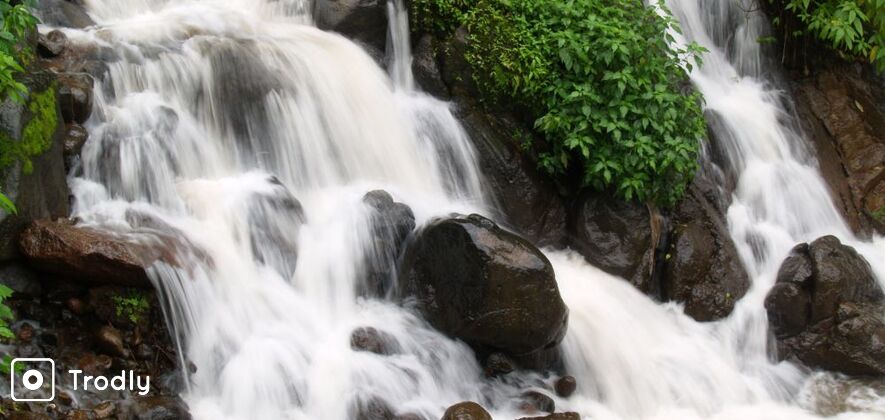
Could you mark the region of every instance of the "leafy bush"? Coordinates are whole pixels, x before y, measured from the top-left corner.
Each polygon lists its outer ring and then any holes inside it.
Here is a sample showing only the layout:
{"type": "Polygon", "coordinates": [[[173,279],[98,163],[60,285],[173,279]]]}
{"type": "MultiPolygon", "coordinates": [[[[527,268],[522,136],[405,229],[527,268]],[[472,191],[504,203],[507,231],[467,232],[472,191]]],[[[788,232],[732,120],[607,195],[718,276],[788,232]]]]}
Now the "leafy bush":
{"type": "Polygon", "coordinates": [[[462,2],[453,0],[412,0],[413,16],[424,14],[415,24],[439,30],[465,25],[470,35],[466,59],[484,96],[505,103],[515,102],[528,109],[535,121],[534,127],[547,141],[532,146],[538,151],[541,168],[561,177],[575,169],[581,171],[583,184],[599,189],[613,189],[622,197],[671,204],[681,196],[696,171],[699,140],[706,134],[699,93],[682,91],[687,84],[687,69],[697,62],[702,49],[693,44],[684,49],[670,48],[674,43],[669,31],[678,31],[677,25],[662,3],[660,12],[636,0],[478,0],[466,9],[462,2]]]}
{"type": "Polygon", "coordinates": [[[32,1],[11,5],[9,0],[0,0],[0,15],[4,21],[0,32],[0,95],[11,98],[19,102],[23,101],[23,96],[27,90],[23,84],[14,79],[14,75],[24,71],[22,63],[29,60],[33,53],[23,42],[29,33],[34,30],[37,20],[30,12],[30,6],[34,3],[32,1]]]}
{"type": "MultiPolygon", "coordinates": [[[[0,283],[0,339],[5,340],[9,340],[15,338],[15,335],[9,327],[8,322],[14,318],[11,309],[3,302],[12,295],[13,291],[8,287],[0,283]]],[[[12,357],[8,354],[3,354],[0,358],[0,372],[7,375],[10,373],[10,369],[12,357]]]]}
{"type": "MultiPolygon", "coordinates": [[[[879,72],[885,71],[885,0],[777,0],[784,2],[785,9],[795,15],[806,27],[807,31],[833,48],[851,56],[863,58],[874,64],[879,72]]],[[[801,30],[793,35],[802,35],[801,30]]]]}

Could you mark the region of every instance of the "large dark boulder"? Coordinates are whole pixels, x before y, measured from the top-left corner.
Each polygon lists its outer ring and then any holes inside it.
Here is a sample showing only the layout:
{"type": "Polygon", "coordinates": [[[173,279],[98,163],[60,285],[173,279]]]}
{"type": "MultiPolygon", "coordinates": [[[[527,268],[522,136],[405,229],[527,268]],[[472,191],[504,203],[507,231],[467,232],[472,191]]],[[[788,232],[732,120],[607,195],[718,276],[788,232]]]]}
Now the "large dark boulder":
{"type": "Polygon", "coordinates": [[[388,25],[387,18],[387,0],[319,0],[314,3],[314,18],[317,25],[320,29],[337,32],[360,43],[367,45],[382,53],[385,51],[388,25]]]}
{"type": "Polygon", "coordinates": [[[658,294],[658,285],[652,281],[656,251],[661,235],[661,218],[653,214],[645,204],[624,201],[603,194],[588,192],[581,195],[576,202],[571,215],[569,225],[569,244],[591,264],[611,274],[624,278],[646,294],[658,294]]]}
{"type": "Polygon", "coordinates": [[[399,279],[402,296],[414,300],[417,308],[433,326],[450,336],[463,340],[474,348],[482,357],[496,351],[525,360],[555,348],[565,334],[568,311],[560,296],[551,264],[543,254],[526,240],[497,226],[490,220],[478,215],[470,215],[436,220],[424,227],[407,246],[400,266],[399,279]]]}
{"type": "MultiPolygon", "coordinates": [[[[8,214],[0,209],[0,262],[18,257],[17,240],[19,234],[32,219],[67,216],[70,212],[69,201],[70,192],[66,180],[62,138],[64,128],[60,111],[56,110],[56,127],[52,135],[49,148],[40,155],[31,158],[29,171],[21,160],[6,162],[8,166],[0,167],[0,191],[16,204],[17,214],[8,214]]],[[[1,141],[21,142],[24,131],[30,124],[38,124],[35,113],[30,110],[29,103],[20,104],[7,98],[0,103],[0,136],[7,138],[1,141]]],[[[38,72],[29,76],[25,83],[32,94],[44,92],[50,88],[53,78],[48,72],[38,72]]]]}
{"type": "Polygon", "coordinates": [[[784,358],[795,357],[807,365],[852,375],[885,375],[885,320],[881,317],[885,310],[885,295],[874,277],[866,260],[851,247],[844,245],[834,236],[825,236],[809,244],[799,244],[792,251],[779,270],[776,283],[766,297],[765,304],[771,328],[777,339],[780,356],[784,358]]]}
{"type": "Polygon", "coordinates": [[[744,296],[750,285],[750,281],[718,208],[704,192],[702,180],[696,180],[689,188],[686,195],[673,211],[669,246],[664,257],[664,270],[661,282],[661,292],[663,299],[685,303],[685,313],[699,321],[710,321],[722,318],[731,313],[737,300],[744,296]]]}
{"type": "Polygon", "coordinates": [[[94,79],[89,73],[66,73],[58,75],[59,87],[59,103],[65,123],[83,123],[88,119],[91,114],[93,105],[93,91],[94,79]]]}

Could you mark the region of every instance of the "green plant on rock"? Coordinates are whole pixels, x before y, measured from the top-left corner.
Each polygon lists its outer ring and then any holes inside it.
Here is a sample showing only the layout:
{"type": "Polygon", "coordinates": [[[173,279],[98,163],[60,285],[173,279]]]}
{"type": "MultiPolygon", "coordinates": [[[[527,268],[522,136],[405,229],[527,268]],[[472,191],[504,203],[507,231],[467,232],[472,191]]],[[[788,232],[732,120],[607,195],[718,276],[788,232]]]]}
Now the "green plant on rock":
{"type": "Polygon", "coordinates": [[[134,324],[138,324],[143,319],[150,307],[147,297],[143,293],[135,291],[131,291],[126,296],[118,295],[111,297],[115,305],[115,309],[117,317],[124,317],[134,324]]]}
{"type": "Polygon", "coordinates": [[[538,152],[540,167],[557,177],[580,172],[582,184],[601,190],[614,190],[620,197],[672,204],[680,197],[696,172],[699,143],[706,133],[700,94],[689,90],[687,72],[698,63],[703,50],[695,44],[680,48],[670,34],[680,29],[661,1],[653,8],[635,0],[479,0],[467,7],[455,0],[412,0],[412,15],[438,13],[423,17],[416,24],[427,27],[429,22],[436,22],[435,30],[465,25],[470,33],[466,56],[484,98],[504,104],[516,103],[534,118],[534,128],[546,141],[531,146],[538,152]]]}
{"type": "Polygon", "coordinates": [[[17,161],[22,162],[22,169],[24,173],[31,173],[33,169],[31,159],[42,154],[51,147],[54,133],[58,126],[57,99],[55,83],[42,92],[31,92],[26,106],[30,114],[31,118],[22,130],[22,137],[20,141],[16,141],[0,134],[0,169],[8,167],[17,161]]]}
{"type": "MultiPolygon", "coordinates": [[[[16,337],[9,327],[8,322],[14,318],[12,311],[5,303],[5,302],[13,293],[12,289],[0,283],[0,339],[5,340],[10,340],[16,337]]],[[[6,375],[10,374],[12,357],[8,354],[3,354],[0,358],[0,372],[6,375]]],[[[16,365],[17,369],[21,367],[20,365],[16,365]]]]}
{"type": "MultiPolygon", "coordinates": [[[[793,14],[806,26],[805,30],[833,48],[849,56],[862,58],[874,64],[879,72],[885,71],[885,0],[768,0],[773,2],[784,3],[784,8],[793,14]]],[[[802,31],[796,31],[794,35],[802,35],[802,31]]]]}

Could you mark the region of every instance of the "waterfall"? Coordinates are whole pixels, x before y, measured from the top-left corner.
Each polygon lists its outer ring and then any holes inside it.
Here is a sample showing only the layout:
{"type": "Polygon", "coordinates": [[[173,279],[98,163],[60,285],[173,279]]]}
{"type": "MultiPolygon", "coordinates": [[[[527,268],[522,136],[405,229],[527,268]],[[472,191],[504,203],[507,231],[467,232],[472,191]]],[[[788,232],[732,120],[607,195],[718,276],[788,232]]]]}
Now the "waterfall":
{"type": "MultiPolygon", "coordinates": [[[[480,401],[499,419],[522,417],[514,397],[549,378],[521,372],[506,381],[486,379],[468,347],[437,332],[417,315],[392,302],[358,294],[372,245],[371,209],[360,201],[366,192],[382,188],[413,209],[418,224],[450,212],[490,214],[470,140],[445,103],[415,90],[411,75],[407,20],[402,0],[389,3],[389,75],[354,42],[313,26],[310,0],[84,0],[97,27],[66,31],[72,42],[93,43],[109,53],[108,74],[97,84],[93,117],[86,123],[91,136],[69,181],[75,196],[73,215],[83,224],[144,241],[145,226],[181,237],[174,264],[156,264],[149,273],[165,304],[165,315],[178,341],[182,366],[194,366],[182,395],[196,419],[349,419],[352,407],[381,397],[399,413],[416,413],[429,419],[439,418],[447,406],[463,400],[480,401]],[[397,355],[385,357],[350,349],[350,332],[371,325],[394,335],[402,349],[397,355]]],[[[802,135],[789,128],[781,94],[766,78],[753,37],[762,23],[751,19],[735,29],[736,39],[724,40],[723,15],[738,13],[730,0],[671,0],[670,5],[685,28],[685,36],[710,48],[705,65],[691,77],[732,135],[725,146],[740,177],[728,215],[730,228],[755,284],[728,320],[702,325],[685,316],[678,305],[655,303],[622,280],[599,271],[571,252],[547,250],[570,311],[570,327],[563,345],[568,371],[580,379],[577,396],[555,400],[559,411],[575,411],[594,419],[817,418],[798,397],[816,379],[789,363],[773,363],[767,355],[763,299],[779,263],[794,244],[826,233],[837,235],[866,254],[883,280],[883,241],[865,243],[854,238],[836,212],[812,160],[802,149],[802,135]],[[746,239],[750,234],[765,237],[766,259],[754,261],[746,239]]],[[[885,397],[872,395],[872,405],[885,397]]]]}

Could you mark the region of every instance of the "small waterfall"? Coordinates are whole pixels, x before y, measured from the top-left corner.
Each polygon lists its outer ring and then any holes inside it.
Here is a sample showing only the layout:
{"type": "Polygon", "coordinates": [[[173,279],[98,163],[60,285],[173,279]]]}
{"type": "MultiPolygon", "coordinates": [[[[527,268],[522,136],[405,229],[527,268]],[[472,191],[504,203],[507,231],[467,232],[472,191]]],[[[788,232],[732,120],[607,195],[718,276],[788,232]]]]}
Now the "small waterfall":
{"type": "MultiPolygon", "coordinates": [[[[415,90],[411,72],[406,10],[401,0],[389,3],[389,77],[356,43],[313,27],[309,0],[85,0],[98,26],[85,31],[67,30],[71,41],[96,44],[116,57],[97,89],[89,139],[70,181],[76,199],[74,213],[85,224],[144,240],[144,224],[179,237],[175,265],[157,264],[150,273],[166,304],[165,313],[179,341],[182,364],[196,365],[183,396],[197,419],[350,419],[352,407],[381,397],[397,410],[438,419],[447,406],[466,399],[482,402],[499,419],[523,417],[512,398],[545,378],[533,373],[518,373],[506,381],[485,379],[469,348],[434,331],[418,316],[387,300],[362,296],[359,291],[372,246],[372,212],[361,200],[366,191],[383,189],[413,209],[417,223],[451,212],[489,212],[470,140],[445,103],[415,90]],[[380,328],[397,338],[402,352],[389,358],[352,350],[350,332],[365,325],[380,328]]],[[[592,419],[793,419],[818,418],[796,403],[797,392],[812,379],[791,364],[770,362],[764,345],[767,332],[761,300],[782,257],[793,244],[826,233],[839,235],[881,266],[883,242],[863,243],[854,239],[832,206],[813,163],[801,149],[802,135],[789,129],[780,93],[766,80],[758,46],[751,43],[762,22],[753,21],[735,28],[735,41],[724,38],[734,20],[733,0],[670,0],[688,38],[710,48],[705,67],[692,73],[693,80],[730,133],[726,147],[740,181],[727,217],[754,280],[754,288],[728,320],[702,325],[683,315],[678,305],[655,303],[622,280],[599,271],[568,251],[547,251],[572,314],[564,346],[568,371],[579,378],[578,395],[556,401],[558,411],[576,411],[592,419]],[[766,259],[755,263],[746,240],[749,234],[765,237],[766,259]]]]}

